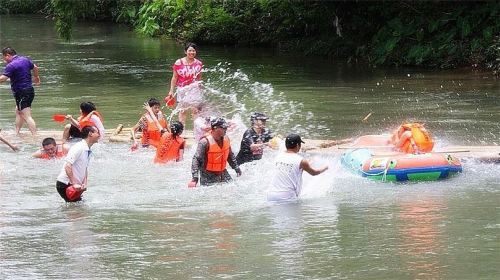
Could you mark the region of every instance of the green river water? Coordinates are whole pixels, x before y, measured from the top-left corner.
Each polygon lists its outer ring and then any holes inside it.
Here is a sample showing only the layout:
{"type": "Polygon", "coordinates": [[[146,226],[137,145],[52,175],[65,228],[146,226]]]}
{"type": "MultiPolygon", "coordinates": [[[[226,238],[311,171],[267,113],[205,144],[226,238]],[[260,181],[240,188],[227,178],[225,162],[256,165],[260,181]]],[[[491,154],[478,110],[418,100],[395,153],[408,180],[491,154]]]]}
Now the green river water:
{"type": "MultiPolygon", "coordinates": [[[[55,180],[63,161],[42,161],[29,158],[38,143],[13,136],[14,102],[7,82],[0,86],[0,125],[3,133],[22,148],[15,153],[0,145],[0,279],[377,279],[497,279],[500,274],[500,165],[464,161],[464,173],[445,181],[401,184],[375,182],[353,175],[341,167],[339,157],[328,155],[307,155],[315,165],[328,164],[331,168],[319,177],[304,176],[304,192],[301,202],[272,206],[265,201],[265,191],[270,181],[274,151],[267,151],[261,161],[242,166],[244,175],[227,184],[188,190],[192,150],[186,150],[185,161],[165,166],[152,164],[153,150],[130,153],[128,144],[101,144],[95,146],[89,173],[89,188],[82,203],[66,205],[55,191],[55,180]]],[[[388,132],[406,119],[424,122],[437,140],[437,147],[449,145],[499,145],[500,131],[500,83],[489,74],[464,70],[387,69],[348,65],[324,58],[308,58],[279,54],[267,49],[200,46],[198,56],[205,64],[204,81],[207,97],[217,110],[247,126],[250,112],[260,111],[270,115],[268,126],[281,135],[296,131],[308,138],[333,139],[388,132]],[[369,122],[360,122],[371,111],[369,122]]],[[[58,41],[52,20],[31,16],[0,16],[0,46],[13,46],[20,54],[30,56],[40,67],[42,85],[36,88],[33,115],[40,130],[61,129],[61,125],[50,120],[53,114],[77,114],[81,101],[93,100],[104,117],[106,129],[113,129],[119,124],[133,126],[142,113],[141,104],[150,97],[164,98],[169,85],[172,63],[183,54],[183,47],[168,39],[144,38],[123,27],[108,23],[77,24],[72,42],[58,41]]],[[[239,145],[240,135],[231,139],[236,150],[239,145]]]]}

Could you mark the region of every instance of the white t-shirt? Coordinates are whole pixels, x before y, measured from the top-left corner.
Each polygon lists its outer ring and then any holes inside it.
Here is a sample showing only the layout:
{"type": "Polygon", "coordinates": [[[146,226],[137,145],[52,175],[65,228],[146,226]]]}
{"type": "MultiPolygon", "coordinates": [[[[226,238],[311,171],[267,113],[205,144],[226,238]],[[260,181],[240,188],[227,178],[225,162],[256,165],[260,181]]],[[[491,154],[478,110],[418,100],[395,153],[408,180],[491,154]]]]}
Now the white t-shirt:
{"type": "Polygon", "coordinates": [[[66,174],[65,167],[67,163],[72,164],[72,169],[74,176],[77,181],[72,183],[82,184],[84,182],[90,158],[91,151],[86,141],[81,139],[81,141],[73,145],[70,149],[64,161],[65,162],[56,180],[69,185],[70,179],[66,174]]]}
{"type": "Polygon", "coordinates": [[[93,114],[90,118],[90,120],[94,123],[96,128],[98,129],[100,135],[99,140],[99,142],[102,142],[104,140],[105,134],[105,129],[101,120],[99,117],[93,114]]]}
{"type": "Polygon", "coordinates": [[[296,199],[300,195],[302,186],[302,177],[303,169],[300,168],[300,164],[303,158],[295,153],[282,152],[275,159],[275,170],[271,185],[268,189],[268,200],[296,199]]]}

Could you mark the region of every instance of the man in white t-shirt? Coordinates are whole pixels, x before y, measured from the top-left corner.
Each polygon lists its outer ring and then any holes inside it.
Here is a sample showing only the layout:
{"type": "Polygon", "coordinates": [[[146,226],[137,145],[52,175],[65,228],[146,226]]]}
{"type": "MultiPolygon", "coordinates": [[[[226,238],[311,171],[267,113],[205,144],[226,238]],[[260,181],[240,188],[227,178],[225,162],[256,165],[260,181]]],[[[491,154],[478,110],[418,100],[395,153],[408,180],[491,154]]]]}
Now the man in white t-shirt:
{"type": "Polygon", "coordinates": [[[274,202],[297,200],[300,195],[302,187],[302,174],[304,170],[314,176],[322,173],[328,169],[328,165],[318,169],[312,168],[308,160],[302,158],[298,153],[301,148],[301,144],[304,143],[299,135],[295,134],[289,134],[285,140],[285,144],[287,151],[279,154],[275,160],[275,172],[273,177],[271,186],[267,189],[267,200],[274,202]]]}
{"type": "Polygon", "coordinates": [[[65,159],[65,162],[57,178],[56,188],[61,197],[67,202],[75,202],[81,200],[81,194],[87,189],[88,168],[91,152],[90,147],[99,141],[100,134],[98,129],[93,126],[86,126],[82,128],[81,134],[83,139],[71,147],[65,159]]]}

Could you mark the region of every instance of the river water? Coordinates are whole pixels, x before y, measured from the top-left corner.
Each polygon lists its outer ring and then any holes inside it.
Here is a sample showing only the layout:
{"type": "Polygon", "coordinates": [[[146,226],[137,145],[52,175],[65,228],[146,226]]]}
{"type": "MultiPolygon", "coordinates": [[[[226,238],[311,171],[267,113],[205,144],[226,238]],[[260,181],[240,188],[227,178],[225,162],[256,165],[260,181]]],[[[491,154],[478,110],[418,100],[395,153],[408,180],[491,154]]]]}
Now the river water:
{"type": "MultiPolygon", "coordinates": [[[[257,279],[491,279],[499,277],[500,185],[500,165],[467,161],[462,174],[445,181],[409,184],[399,184],[372,182],[349,173],[342,168],[337,157],[326,155],[307,155],[315,165],[328,164],[330,169],[319,177],[304,176],[304,195],[300,202],[282,205],[268,205],[265,200],[265,191],[272,173],[273,151],[267,151],[261,161],[242,166],[243,175],[230,183],[211,187],[187,189],[192,150],[188,150],[184,161],[166,166],[152,164],[153,151],[147,150],[131,153],[127,144],[101,144],[95,146],[90,170],[89,188],[82,203],[65,204],[55,190],[55,180],[63,161],[42,161],[29,158],[38,145],[32,140],[12,136],[14,103],[7,83],[0,87],[0,125],[7,136],[21,147],[20,153],[11,153],[5,145],[0,146],[0,279],[257,279]]],[[[268,127],[283,135],[293,131],[310,138],[333,139],[385,132],[406,120],[423,121],[442,147],[451,144],[475,145],[500,144],[499,81],[487,74],[468,70],[376,69],[363,66],[351,66],[325,59],[279,55],[267,49],[219,48],[201,46],[198,54],[205,64],[204,85],[210,101],[220,112],[247,125],[250,111],[262,111],[269,115],[268,127]],[[369,122],[360,122],[371,111],[369,122]]],[[[33,105],[33,115],[41,130],[61,129],[61,125],[51,121],[51,115],[59,113],[77,114],[79,102],[93,100],[104,116],[106,128],[112,129],[118,125],[132,126],[142,113],[141,104],[150,97],[162,98],[166,94],[171,76],[170,64],[183,55],[182,47],[170,40],[143,38],[123,27],[101,23],[76,26],[73,40],[68,43],[57,40],[51,20],[28,16],[0,16],[1,46],[12,45],[19,53],[31,56],[40,67],[42,82],[33,105]]],[[[239,139],[237,135],[232,138],[233,148],[238,149],[239,139]]]]}

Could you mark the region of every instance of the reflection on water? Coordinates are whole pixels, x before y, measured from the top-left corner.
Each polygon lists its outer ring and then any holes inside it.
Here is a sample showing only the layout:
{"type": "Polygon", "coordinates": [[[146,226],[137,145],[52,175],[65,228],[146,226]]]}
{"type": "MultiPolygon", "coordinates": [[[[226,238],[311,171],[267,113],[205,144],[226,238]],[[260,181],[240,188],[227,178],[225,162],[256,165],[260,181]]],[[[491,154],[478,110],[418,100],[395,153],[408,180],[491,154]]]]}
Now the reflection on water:
{"type": "MultiPolygon", "coordinates": [[[[315,177],[304,175],[303,199],[297,203],[268,206],[264,192],[271,177],[275,151],[266,151],[262,160],[242,165],[243,175],[232,182],[207,188],[187,189],[193,149],[187,149],[184,161],[163,166],[153,165],[154,151],[146,148],[132,154],[127,144],[100,144],[95,146],[90,169],[89,188],[82,203],[66,205],[55,191],[55,179],[62,165],[62,160],[44,161],[29,158],[40,142],[12,136],[15,143],[23,143],[21,153],[12,153],[3,144],[0,149],[0,278],[61,279],[209,279],[228,278],[251,279],[431,279],[440,278],[461,279],[494,278],[498,275],[498,201],[500,166],[470,162],[464,163],[464,173],[447,181],[399,184],[373,182],[354,175],[341,168],[338,158],[326,155],[307,155],[315,165],[329,164],[329,171],[315,177]]],[[[499,82],[490,77],[466,71],[428,71],[417,69],[375,69],[326,63],[313,58],[278,56],[268,51],[203,47],[199,53],[206,66],[204,89],[211,104],[218,110],[239,123],[240,131],[231,135],[233,147],[237,152],[242,131],[251,111],[261,111],[271,116],[267,126],[282,135],[294,130],[309,137],[338,138],[382,132],[406,119],[422,120],[439,140],[437,145],[498,143],[499,136],[499,82]],[[367,123],[359,122],[369,112],[374,112],[367,123]]],[[[132,126],[142,114],[142,103],[150,97],[164,98],[171,77],[170,64],[182,55],[182,49],[172,41],[137,37],[124,28],[108,25],[77,26],[73,43],[66,43],[56,40],[51,20],[1,16],[0,23],[2,43],[12,45],[21,53],[30,55],[41,65],[43,86],[38,89],[33,108],[40,129],[63,129],[50,119],[56,113],[77,113],[79,104],[85,100],[94,100],[103,114],[108,130],[121,123],[132,126]]],[[[13,102],[8,85],[0,85],[0,124],[7,132],[13,130],[13,102]]]]}
{"type": "Polygon", "coordinates": [[[444,251],[443,229],[444,213],[446,209],[442,201],[436,201],[436,199],[431,197],[426,197],[418,200],[408,201],[401,202],[399,218],[401,219],[401,224],[405,226],[400,229],[402,240],[402,247],[401,245],[402,254],[406,260],[408,270],[414,273],[416,278],[433,279],[439,279],[443,278],[443,274],[444,264],[441,263],[440,257],[444,251]]]}

